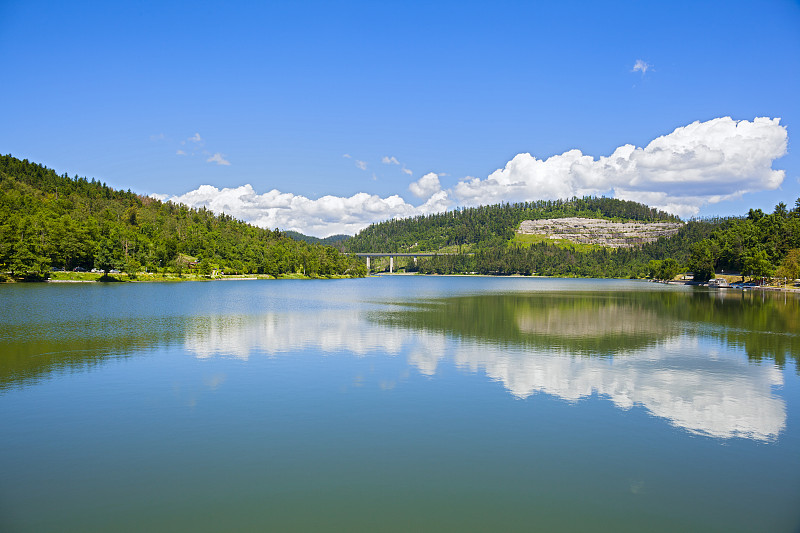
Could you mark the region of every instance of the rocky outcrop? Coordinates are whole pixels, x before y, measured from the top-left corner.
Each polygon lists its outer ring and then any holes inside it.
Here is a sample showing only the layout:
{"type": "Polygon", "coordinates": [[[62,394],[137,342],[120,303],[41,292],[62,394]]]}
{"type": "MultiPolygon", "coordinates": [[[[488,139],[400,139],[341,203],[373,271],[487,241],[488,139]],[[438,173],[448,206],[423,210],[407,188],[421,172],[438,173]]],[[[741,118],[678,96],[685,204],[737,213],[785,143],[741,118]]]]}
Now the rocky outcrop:
{"type": "Polygon", "coordinates": [[[676,234],[683,225],[682,223],[657,222],[652,223],[636,222],[621,223],[600,219],[570,217],[566,218],[534,220],[526,220],[521,223],[516,233],[544,235],[553,240],[567,240],[575,243],[600,245],[615,248],[635,246],[654,241],[661,237],[668,237],[676,234]]]}

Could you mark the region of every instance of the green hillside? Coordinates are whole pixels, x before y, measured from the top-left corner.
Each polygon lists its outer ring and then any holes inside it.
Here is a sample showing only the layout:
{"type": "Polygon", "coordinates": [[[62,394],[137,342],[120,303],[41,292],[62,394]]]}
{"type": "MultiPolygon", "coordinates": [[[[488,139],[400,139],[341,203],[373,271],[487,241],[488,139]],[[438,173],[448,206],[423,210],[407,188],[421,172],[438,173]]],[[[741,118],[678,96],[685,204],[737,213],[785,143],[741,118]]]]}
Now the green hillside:
{"type": "Polygon", "coordinates": [[[401,265],[408,270],[429,273],[533,274],[586,276],[599,277],[624,277],[646,275],[649,260],[675,254],[688,258],[688,245],[709,235],[717,222],[696,222],[685,225],[675,237],[633,249],[610,250],[596,246],[584,246],[550,242],[530,236],[518,237],[516,231],[522,221],[552,218],[578,217],[626,222],[681,222],[677,217],[639,203],[608,198],[585,197],[566,200],[548,200],[511,204],[501,204],[459,209],[450,212],[390,221],[372,225],[344,243],[345,249],[352,252],[439,252],[451,254],[428,258],[419,258],[415,264],[401,265]]]}
{"type": "Polygon", "coordinates": [[[224,214],[216,215],[204,208],[197,209],[113,189],[97,180],[57,174],[44,166],[7,155],[0,157],[0,272],[8,272],[15,276],[40,277],[53,268],[138,271],[145,268],[149,271],[185,272],[191,269],[202,274],[218,269],[230,273],[253,273],[274,275],[303,274],[313,277],[342,275],[363,276],[367,270],[359,260],[342,254],[334,248],[293,240],[280,232],[254,227],[224,214]]]}
{"type": "Polygon", "coordinates": [[[475,245],[480,248],[504,245],[514,237],[516,229],[523,220],[571,217],[600,218],[617,221],[680,222],[677,217],[639,203],[614,199],[585,197],[566,200],[547,200],[510,204],[502,204],[458,209],[450,212],[392,220],[371,225],[346,242],[345,250],[355,252],[395,252],[438,251],[450,246],[475,245]]]}
{"type": "Polygon", "coordinates": [[[677,222],[677,217],[638,203],[607,198],[575,198],[568,200],[544,201],[476,207],[438,214],[384,222],[372,225],[344,243],[346,250],[354,252],[437,252],[449,254],[397,263],[401,269],[423,273],[539,274],[561,276],[614,277],[656,277],[668,279],[682,270],[697,270],[700,279],[712,277],[715,269],[741,272],[751,276],[782,273],[791,278],[793,261],[800,262],[800,254],[790,251],[800,247],[800,201],[791,212],[781,203],[771,215],[752,210],[746,218],[719,218],[689,221],[673,236],[629,248],[612,249],[595,245],[583,245],[552,241],[537,235],[517,235],[516,231],[522,221],[572,217],[599,218],[620,222],[677,222]]]}
{"type": "Polygon", "coordinates": [[[648,277],[652,269],[651,261],[659,261],[671,258],[680,265],[687,265],[691,246],[712,234],[714,230],[728,223],[727,220],[688,221],[675,236],[633,247],[615,249],[596,246],[566,245],[560,246],[543,241],[526,246],[517,244],[478,247],[472,252],[418,259],[417,270],[422,273],[462,273],[497,274],[501,275],[518,274],[526,275],[535,274],[553,276],[602,277],[626,278],[631,277],[648,277]]]}

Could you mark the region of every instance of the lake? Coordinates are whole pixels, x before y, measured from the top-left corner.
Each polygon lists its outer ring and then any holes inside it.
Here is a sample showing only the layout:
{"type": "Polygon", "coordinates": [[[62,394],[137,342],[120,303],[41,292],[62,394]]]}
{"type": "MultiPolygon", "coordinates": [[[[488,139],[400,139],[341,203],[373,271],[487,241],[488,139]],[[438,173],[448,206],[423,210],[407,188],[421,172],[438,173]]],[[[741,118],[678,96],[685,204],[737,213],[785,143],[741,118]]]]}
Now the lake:
{"type": "Polygon", "coordinates": [[[208,531],[644,531],[797,532],[800,524],[800,299],[794,295],[678,287],[637,281],[517,278],[386,276],[355,280],[239,281],[163,284],[14,284],[0,287],[0,532],[208,531]]]}

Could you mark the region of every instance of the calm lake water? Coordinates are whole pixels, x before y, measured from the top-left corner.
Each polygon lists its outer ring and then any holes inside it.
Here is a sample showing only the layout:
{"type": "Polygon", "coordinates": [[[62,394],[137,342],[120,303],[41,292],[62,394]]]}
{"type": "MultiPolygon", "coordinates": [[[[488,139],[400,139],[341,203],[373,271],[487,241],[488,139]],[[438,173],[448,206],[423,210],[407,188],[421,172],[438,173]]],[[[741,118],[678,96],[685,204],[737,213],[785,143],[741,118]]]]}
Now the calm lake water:
{"type": "Polygon", "coordinates": [[[0,532],[211,531],[697,531],[796,532],[800,526],[800,303],[796,296],[694,289],[631,281],[445,277],[380,277],[358,280],[304,281],[252,281],[167,284],[0,285],[0,532]]]}

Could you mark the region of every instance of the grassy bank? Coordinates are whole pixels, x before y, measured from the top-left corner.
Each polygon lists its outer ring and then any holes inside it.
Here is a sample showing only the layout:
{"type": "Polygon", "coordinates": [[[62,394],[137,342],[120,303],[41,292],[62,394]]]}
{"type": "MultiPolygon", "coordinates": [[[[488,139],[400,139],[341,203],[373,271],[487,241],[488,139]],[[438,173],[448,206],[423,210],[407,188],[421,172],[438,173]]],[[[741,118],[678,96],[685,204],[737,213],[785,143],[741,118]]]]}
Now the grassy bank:
{"type": "Polygon", "coordinates": [[[344,279],[349,276],[312,277],[301,274],[285,274],[276,278],[266,274],[223,275],[207,276],[191,273],[184,273],[180,275],[173,273],[139,273],[134,276],[123,273],[110,274],[106,277],[102,273],[80,272],[50,272],[46,278],[36,277],[12,276],[8,274],[0,274],[0,282],[10,283],[23,282],[85,283],[96,282],[172,282],[195,281],[232,280],[253,280],[260,279],[265,280],[312,279],[344,279]]]}
{"type": "Polygon", "coordinates": [[[509,241],[508,246],[530,247],[531,245],[544,243],[571,250],[578,252],[584,252],[602,249],[602,246],[595,244],[575,243],[566,239],[550,239],[548,235],[540,234],[524,234],[516,233],[513,238],[509,241]]]}

